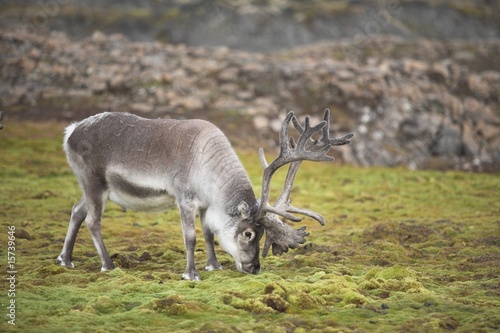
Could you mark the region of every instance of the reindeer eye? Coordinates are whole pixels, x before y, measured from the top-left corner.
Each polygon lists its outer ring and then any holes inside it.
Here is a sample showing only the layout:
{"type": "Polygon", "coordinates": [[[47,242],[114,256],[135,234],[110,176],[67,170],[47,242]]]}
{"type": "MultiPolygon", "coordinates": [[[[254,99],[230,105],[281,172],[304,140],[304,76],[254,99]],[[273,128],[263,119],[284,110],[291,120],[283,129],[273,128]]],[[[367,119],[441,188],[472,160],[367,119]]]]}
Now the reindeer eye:
{"type": "Polygon", "coordinates": [[[249,238],[249,240],[252,236],[252,232],[248,231],[244,232],[245,237],[249,238]]]}

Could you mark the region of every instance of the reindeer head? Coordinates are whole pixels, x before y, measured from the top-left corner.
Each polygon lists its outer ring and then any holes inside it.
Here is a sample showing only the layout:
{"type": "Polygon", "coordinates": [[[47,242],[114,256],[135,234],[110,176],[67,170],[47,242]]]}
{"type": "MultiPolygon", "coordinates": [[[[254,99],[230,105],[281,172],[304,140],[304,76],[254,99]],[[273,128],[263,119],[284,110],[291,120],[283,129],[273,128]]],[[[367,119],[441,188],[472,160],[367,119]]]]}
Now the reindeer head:
{"type": "MultiPolygon", "coordinates": [[[[332,146],[348,144],[353,134],[349,134],[341,138],[331,139],[329,135],[329,125],[330,112],[327,108],[324,115],[324,120],[318,125],[310,127],[309,118],[305,118],[305,126],[300,125],[293,112],[289,112],[282,125],[280,133],[280,154],[271,164],[267,164],[262,147],[259,151],[261,163],[264,168],[261,197],[254,206],[250,207],[248,203],[255,204],[255,198],[251,189],[253,200],[235,200],[239,204],[229,206],[230,211],[228,215],[221,216],[212,214],[219,214],[214,210],[207,210],[208,221],[220,220],[229,217],[219,238],[222,248],[234,258],[238,270],[245,273],[257,274],[260,270],[260,240],[265,232],[266,238],[261,256],[266,257],[271,247],[273,254],[280,255],[304,243],[308,234],[303,227],[299,229],[294,229],[280,219],[280,216],[294,222],[302,221],[293,214],[301,214],[310,217],[325,225],[324,217],[310,210],[295,207],[290,204],[290,195],[294,179],[299,167],[304,160],[317,161],[334,161],[333,157],[326,155],[332,146]],[[282,192],[274,206],[269,204],[271,180],[276,170],[288,163],[289,167],[282,192]],[[288,129],[291,121],[299,134],[297,143],[293,138],[288,136],[288,129]],[[319,139],[312,138],[316,133],[319,139]]],[[[208,269],[212,269],[218,263],[209,263],[208,269]]]]}
{"type": "Polygon", "coordinates": [[[235,261],[236,266],[239,271],[246,273],[257,274],[260,270],[260,262],[259,255],[260,249],[259,244],[264,232],[263,226],[255,220],[256,207],[249,207],[245,201],[241,201],[236,208],[236,211],[231,214],[232,223],[227,223],[230,227],[223,230],[226,235],[223,237],[219,237],[221,244],[225,251],[232,255],[235,261]]]}
{"type": "Polygon", "coordinates": [[[259,150],[260,161],[264,170],[263,174],[262,189],[258,210],[255,216],[256,223],[264,228],[266,235],[262,256],[266,257],[271,246],[273,255],[280,255],[291,249],[297,248],[301,244],[305,243],[305,237],[310,234],[305,231],[305,227],[294,229],[280,219],[279,216],[298,223],[302,219],[292,214],[301,214],[317,220],[321,225],[325,225],[324,218],[319,214],[310,210],[295,207],[290,204],[290,195],[294,179],[302,161],[306,160],[313,161],[334,161],[333,157],[327,155],[331,147],[349,144],[350,139],[355,135],[351,133],[340,138],[331,139],[329,133],[330,109],[325,109],[324,120],[315,126],[311,128],[309,118],[305,117],[305,126],[302,126],[292,112],[288,113],[281,127],[279,140],[280,144],[280,152],[277,158],[269,165],[266,160],[263,149],[259,150]],[[289,167],[282,192],[277,201],[273,206],[269,204],[271,179],[276,170],[288,163],[289,167]],[[288,136],[288,128],[291,120],[299,135],[297,142],[292,138],[288,136]],[[312,138],[317,133],[321,133],[321,137],[317,139],[312,138]]]}

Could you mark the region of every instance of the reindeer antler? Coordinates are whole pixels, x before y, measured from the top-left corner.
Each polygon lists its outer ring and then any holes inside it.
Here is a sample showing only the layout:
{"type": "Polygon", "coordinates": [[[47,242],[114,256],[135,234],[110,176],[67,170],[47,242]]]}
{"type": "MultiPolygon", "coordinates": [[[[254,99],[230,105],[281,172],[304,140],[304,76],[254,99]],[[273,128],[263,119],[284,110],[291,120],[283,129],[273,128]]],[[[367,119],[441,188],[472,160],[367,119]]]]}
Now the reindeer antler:
{"type": "Polygon", "coordinates": [[[269,166],[265,158],[263,148],[259,149],[260,160],[264,169],[262,189],[259,209],[257,215],[265,227],[266,233],[266,239],[262,255],[263,257],[267,256],[270,247],[272,246],[272,252],[279,255],[304,243],[309,233],[305,232],[305,227],[298,229],[293,229],[279,219],[278,215],[298,223],[302,219],[292,214],[293,213],[308,216],[318,221],[321,225],[325,225],[324,219],[320,214],[307,209],[294,207],[290,203],[290,196],[294,179],[302,161],[306,160],[313,161],[334,161],[333,157],[326,155],[333,145],[342,145],[350,143],[349,139],[355,134],[349,134],[341,138],[331,139],[329,133],[330,110],[326,109],[324,115],[324,121],[311,128],[309,117],[305,117],[305,126],[302,126],[292,112],[288,113],[282,125],[280,132],[280,154],[269,166]],[[271,206],[269,202],[271,179],[276,170],[290,163],[282,192],[275,205],[271,206]],[[300,136],[296,144],[292,137],[288,137],[288,128],[291,120],[300,136]],[[317,140],[312,139],[313,135],[320,131],[323,135],[317,140]]]}
{"type": "MultiPolygon", "coordinates": [[[[350,139],[355,135],[352,133],[348,134],[340,138],[333,138],[335,139],[330,138],[329,134],[330,112],[329,108],[325,109],[325,110],[323,118],[327,125],[322,129],[322,137],[318,140],[313,141],[313,147],[316,147],[316,149],[323,149],[326,145],[337,146],[348,144],[350,143],[350,139]]],[[[300,134],[304,133],[304,128],[300,124],[296,118],[297,117],[292,117],[292,121],[295,127],[300,134]]]]}
{"type": "MultiPolygon", "coordinates": [[[[2,121],[3,117],[3,111],[0,111],[0,121],[2,121]]],[[[0,123],[0,129],[1,131],[4,127],[5,126],[0,123]]]]}

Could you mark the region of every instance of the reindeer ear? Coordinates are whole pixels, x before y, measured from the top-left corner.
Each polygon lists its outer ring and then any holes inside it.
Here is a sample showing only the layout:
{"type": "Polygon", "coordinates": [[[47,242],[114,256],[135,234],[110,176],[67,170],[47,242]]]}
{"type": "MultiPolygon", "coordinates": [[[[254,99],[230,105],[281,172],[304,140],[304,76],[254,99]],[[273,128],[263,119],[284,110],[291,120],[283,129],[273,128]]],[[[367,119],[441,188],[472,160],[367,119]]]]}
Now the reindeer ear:
{"type": "Polygon", "coordinates": [[[248,205],[245,201],[242,201],[238,204],[237,209],[237,215],[242,219],[248,219],[250,216],[250,209],[248,205]]]}

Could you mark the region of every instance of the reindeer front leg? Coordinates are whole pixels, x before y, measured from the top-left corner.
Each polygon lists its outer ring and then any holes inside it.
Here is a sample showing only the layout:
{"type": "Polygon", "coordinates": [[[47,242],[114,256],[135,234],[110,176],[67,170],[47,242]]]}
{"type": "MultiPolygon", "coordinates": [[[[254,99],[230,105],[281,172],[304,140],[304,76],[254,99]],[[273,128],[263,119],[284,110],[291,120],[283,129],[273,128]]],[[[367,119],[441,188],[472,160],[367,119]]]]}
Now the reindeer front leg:
{"type": "Polygon", "coordinates": [[[214,245],[214,234],[210,228],[209,224],[206,220],[206,215],[207,213],[205,209],[200,212],[200,217],[202,225],[203,231],[207,252],[207,264],[204,270],[210,271],[215,270],[219,270],[223,269],[222,265],[217,261],[214,245]]]}
{"type": "Polygon", "coordinates": [[[185,245],[186,249],[186,254],[187,264],[185,273],[182,275],[182,279],[194,281],[199,281],[200,277],[196,269],[195,264],[194,255],[196,243],[195,221],[196,213],[196,208],[193,199],[185,198],[178,201],[178,204],[181,216],[181,221],[184,240],[185,245]]]}

